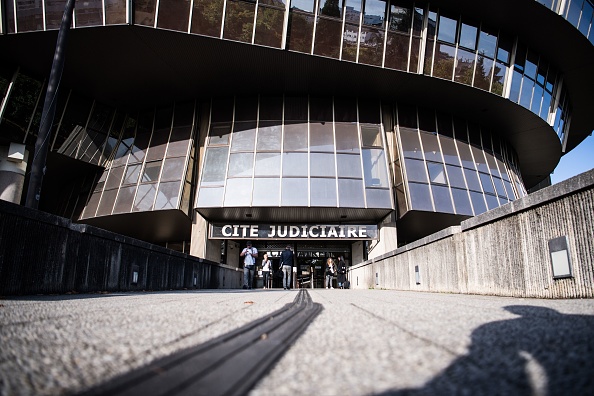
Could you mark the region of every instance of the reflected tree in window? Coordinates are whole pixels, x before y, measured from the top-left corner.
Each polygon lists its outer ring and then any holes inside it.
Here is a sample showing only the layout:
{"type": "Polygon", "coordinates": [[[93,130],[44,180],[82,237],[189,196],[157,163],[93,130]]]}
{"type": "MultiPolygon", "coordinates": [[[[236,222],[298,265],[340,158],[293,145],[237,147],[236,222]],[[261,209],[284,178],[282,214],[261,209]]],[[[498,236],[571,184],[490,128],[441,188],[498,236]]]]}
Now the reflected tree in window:
{"type": "Polygon", "coordinates": [[[324,6],[321,9],[321,13],[322,15],[334,17],[339,18],[341,17],[341,14],[339,6],[339,0],[325,0],[324,6]]]}
{"type": "Polygon", "coordinates": [[[219,37],[221,28],[223,4],[223,0],[194,0],[194,8],[192,16],[192,21],[191,32],[215,37],[219,37]]]}

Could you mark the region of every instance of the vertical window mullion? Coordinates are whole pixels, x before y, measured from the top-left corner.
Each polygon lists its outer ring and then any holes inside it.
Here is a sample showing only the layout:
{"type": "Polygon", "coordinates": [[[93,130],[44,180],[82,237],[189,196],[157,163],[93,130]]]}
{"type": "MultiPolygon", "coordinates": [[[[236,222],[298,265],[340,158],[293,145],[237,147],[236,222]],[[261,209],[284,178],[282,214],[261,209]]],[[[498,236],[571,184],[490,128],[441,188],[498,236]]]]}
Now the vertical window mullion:
{"type": "Polygon", "coordinates": [[[314,14],[314,24],[313,30],[311,47],[310,54],[314,53],[315,42],[316,38],[317,28],[318,22],[317,24],[319,9],[319,0],[317,0],[313,2],[315,7],[314,14]]]}
{"type": "MultiPolygon", "coordinates": [[[[355,62],[358,63],[359,59],[360,42],[361,42],[362,27],[364,20],[366,2],[367,1],[363,0],[361,2],[361,9],[359,22],[357,40],[357,46],[355,62]]],[[[343,15],[343,20],[345,19],[345,15],[343,15]]],[[[346,13],[346,9],[343,13],[344,14],[346,13]]],[[[344,2],[344,3],[346,7],[346,2],[344,2]]],[[[343,39],[341,42],[342,47],[342,43],[343,39]]]]}
{"type": "Polygon", "coordinates": [[[334,162],[335,170],[334,168],[335,175],[335,179],[336,203],[336,208],[340,207],[340,201],[338,185],[338,169],[337,158],[336,139],[335,110],[335,106],[334,95],[332,98],[332,115],[333,143],[334,162]]]}
{"type": "Polygon", "coordinates": [[[224,30],[225,24],[226,14],[227,2],[231,0],[223,0],[223,8],[221,24],[220,34],[219,38],[222,39],[223,37],[224,30]]]}
{"type": "Polygon", "coordinates": [[[223,198],[223,207],[224,204],[226,193],[228,176],[231,151],[232,142],[234,137],[235,131],[234,125],[235,123],[236,101],[236,97],[234,95],[233,100],[233,107],[230,138],[229,141],[229,146],[225,170],[225,174],[222,200],[223,198]]]}
{"type": "Polygon", "coordinates": [[[258,14],[259,4],[259,0],[256,0],[254,14],[254,19],[252,31],[252,35],[251,44],[254,44],[255,40],[256,28],[258,14]]]}

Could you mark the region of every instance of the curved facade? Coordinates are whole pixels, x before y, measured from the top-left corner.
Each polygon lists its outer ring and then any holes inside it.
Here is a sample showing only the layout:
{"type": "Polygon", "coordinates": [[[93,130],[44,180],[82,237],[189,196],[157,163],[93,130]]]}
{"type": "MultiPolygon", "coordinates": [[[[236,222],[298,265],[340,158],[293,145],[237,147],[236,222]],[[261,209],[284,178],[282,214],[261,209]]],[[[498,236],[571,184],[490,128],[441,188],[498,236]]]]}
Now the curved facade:
{"type": "MultiPolygon", "coordinates": [[[[134,1],[83,1],[76,4],[53,126],[41,201],[44,210],[221,262],[238,265],[238,250],[247,238],[274,257],[290,242],[297,252],[299,275],[312,273],[319,259],[344,255],[351,264],[375,256],[523,196],[552,172],[562,155],[580,143],[594,128],[591,66],[594,62],[594,9],[590,0],[473,2],[465,0],[427,2],[402,0],[152,0],[134,1]]],[[[33,154],[55,42],[65,2],[1,0],[0,52],[5,60],[0,68],[0,145],[20,144],[33,154]]]]}

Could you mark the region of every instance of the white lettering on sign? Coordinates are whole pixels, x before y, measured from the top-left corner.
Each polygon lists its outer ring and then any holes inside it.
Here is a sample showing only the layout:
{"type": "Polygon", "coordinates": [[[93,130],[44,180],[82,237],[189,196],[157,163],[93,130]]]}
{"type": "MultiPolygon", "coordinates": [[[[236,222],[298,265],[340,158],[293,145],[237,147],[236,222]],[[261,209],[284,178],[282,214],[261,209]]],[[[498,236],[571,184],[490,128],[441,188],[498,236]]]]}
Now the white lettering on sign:
{"type": "Polygon", "coordinates": [[[218,238],[262,239],[281,239],[285,238],[300,239],[337,239],[341,238],[352,239],[376,239],[377,227],[374,225],[281,225],[235,224],[227,224],[223,225],[211,225],[211,238],[218,238]]]}

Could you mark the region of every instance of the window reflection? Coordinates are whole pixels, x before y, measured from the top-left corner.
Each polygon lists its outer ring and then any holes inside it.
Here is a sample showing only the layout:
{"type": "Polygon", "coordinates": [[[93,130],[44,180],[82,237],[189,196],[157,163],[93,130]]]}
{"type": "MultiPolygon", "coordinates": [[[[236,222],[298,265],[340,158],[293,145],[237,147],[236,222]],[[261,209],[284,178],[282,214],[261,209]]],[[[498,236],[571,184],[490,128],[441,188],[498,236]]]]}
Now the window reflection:
{"type": "Polygon", "coordinates": [[[224,0],[194,0],[193,5],[191,32],[214,37],[220,37],[222,20],[223,8],[224,0]]]}
{"type": "Polygon", "coordinates": [[[191,2],[188,0],[159,0],[159,9],[157,26],[161,28],[179,31],[187,32],[188,28],[189,14],[191,2]]]}
{"type": "Polygon", "coordinates": [[[333,178],[311,178],[311,206],[318,206],[335,207],[337,206],[336,187],[336,180],[333,178]]]}
{"type": "Polygon", "coordinates": [[[250,43],[252,42],[252,38],[255,10],[255,3],[247,2],[236,0],[228,0],[227,3],[225,18],[225,24],[223,37],[227,39],[250,43]]]}

